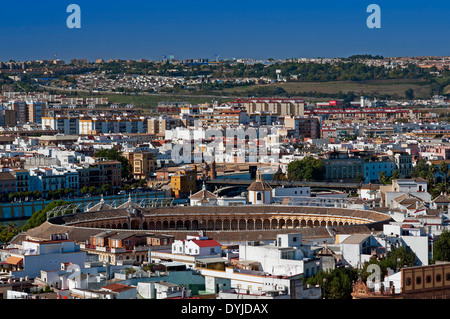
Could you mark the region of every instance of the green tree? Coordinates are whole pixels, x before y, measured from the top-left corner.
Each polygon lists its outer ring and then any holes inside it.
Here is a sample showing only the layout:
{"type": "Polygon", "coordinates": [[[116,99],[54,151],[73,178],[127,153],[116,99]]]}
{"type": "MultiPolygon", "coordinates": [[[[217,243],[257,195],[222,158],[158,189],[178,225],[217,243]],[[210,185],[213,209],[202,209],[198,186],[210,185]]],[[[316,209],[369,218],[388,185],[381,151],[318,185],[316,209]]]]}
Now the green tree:
{"type": "Polygon", "coordinates": [[[97,190],[98,189],[94,186],[90,186],[89,188],[88,186],[88,193],[92,195],[91,196],[95,195],[95,194],[97,190]]]}
{"type": "Polygon", "coordinates": [[[389,182],[389,178],[387,176],[385,171],[381,171],[380,173],[379,171],[379,182],[384,185],[388,184],[389,182]]]}
{"type": "Polygon", "coordinates": [[[443,181],[445,185],[445,189],[444,192],[448,191],[447,190],[447,180],[448,176],[447,176],[449,171],[448,166],[444,161],[440,164],[439,169],[439,171],[442,173],[443,177],[443,181]]]}
{"type": "Polygon", "coordinates": [[[351,294],[353,289],[352,282],[357,280],[358,275],[356,269],[344,268],[337,268],[331,271],[325,271],[321,270],[314,276],[307,278],[306,281],[307,284],[316,285],[320,285],[322,294],[322,298],[327,299],[352,299],[351,294]]]}
{"type": "Polygon", "coordinates": [[[71,188],[65,188],[64,190],[64,194],[67,196],[72,195],[70,194],[74,193],[74,190],[71,188]]]}
{"type": "Polygon", "coordinates": [[[300,160],[292,161],[288,166],[287,171],[288,175],[288,179],[295,181],[300,181],[304,180],[308,181],[315,180],[323,180],[325,176],[325,165],[321,159],[316,159],[312,157],[308,156],[300,160]]]}
{"type": "Polygon", "coordinates": [[[55,208],[59,206],[68,205],[69,203],[65,201],[59,200],[57,201],[53,201],[47,205],[44,209],[36,211],[28,220],[26,224],[22,227],[22,231],[26,231],[32,228],[38,227],[39,226],[47,220],[47,212],[48,212],[55,208]]]}
{"type": "Polygon", "coordinates": [[[33,191],[33,197],[36,199],[41,197],[42,196],[42,192],[40,191],[35,190],[37,191],[33,191]]]}
{"type": "Polygon", "coordinates": [[[405,91],[405,98],[409,100],[413,100],[415,95],[414,92],[414,90],[410,88],[406,90],[405,91]]]}
{"type": "Polygon", "coordinates": [[[80,193],[81,191],[82,195],[87,195],[85,194],[89,193],[89,187],[87,186],[83,186],[80,190],[80,193]]]}
{"type": "Polygon", "coordinates": [[[389,183],[392,183],[392,181],[398,179],[400,175],[400,172],[398,170],[394,170],[390,178],[389,179],[389,183]]]}
{"type": "Polygon", "coordinates": [[[438,173],[438,169],[437,164],[436,166],[433,162],[430,166],[429,171],[430,169],[430,171],[433,175],[434,185],[436,182],[436,180],[435,175],[437,171],[438,173]]]}
{"type": "Polygon", "coordinates": [[[17,225],[13,222],[10,222],[6,225],[1,225],[0,228],[0,242],[7,243],[19,233],[19,229],[17,225]]]}
{"type": "Polygon", "coordinates": [[[433,257],[431,261],[433,264],[437,261],[450,261],[450,231],[446,230],[444,230],[439,237],[434,243],[433,250],[433,257]]]}
{"type": "Polygon", "coordinates": [[[102,193],[107,194],[109,193],[111,189],[111,185],[109,184],[103,184],[101,187],[102,193]]]}
{"type": "Polygon", "coordinates": [[[273,175],[272,180],[277,181],[285,181],[287,179],[285,174],[280,170],[279,170],[273,175]]]}
{"type": "Polygon", "coordinates": [[[358,172],[355,177],[355,182],[360,183],[362,183],[364,181],[364,177],[362,173],[360,172],[358,172]]]}

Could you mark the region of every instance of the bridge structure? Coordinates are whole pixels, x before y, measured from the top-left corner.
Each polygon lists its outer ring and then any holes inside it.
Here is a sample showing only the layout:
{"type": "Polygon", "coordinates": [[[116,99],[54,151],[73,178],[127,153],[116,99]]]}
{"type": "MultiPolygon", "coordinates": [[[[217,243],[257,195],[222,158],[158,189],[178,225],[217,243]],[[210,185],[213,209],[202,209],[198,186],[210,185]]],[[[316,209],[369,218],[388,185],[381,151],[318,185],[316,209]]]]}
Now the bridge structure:
{"type": "MultiPolygon", "coordinates": [[[[267,183],[274,188],[277,187],[309,187],[313,190],[318,191],[341,191],[349,193],[357,191],[361,187],[361,183],[328,182],[324,181],[282,181],[266,180],[267,183]]],[[[214,179],[208,180],[205,183],[215,189],[215,192],[224,191],[222,190],[241,187],[248,187],[255,181],[250,179],[214,179]]]]}

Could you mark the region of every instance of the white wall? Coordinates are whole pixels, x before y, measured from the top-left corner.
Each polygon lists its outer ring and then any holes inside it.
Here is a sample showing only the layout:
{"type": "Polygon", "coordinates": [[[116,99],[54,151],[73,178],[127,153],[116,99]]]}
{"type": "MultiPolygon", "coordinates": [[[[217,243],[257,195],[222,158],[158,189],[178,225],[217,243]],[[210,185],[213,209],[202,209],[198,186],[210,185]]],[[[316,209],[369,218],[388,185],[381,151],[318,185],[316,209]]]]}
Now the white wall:
{"type": "Polygon", "coordinates": [[[310,187],[301,187],[285,188],[279,187],[281,188],[274,188],[272,191],[272,195],[275,196],[299,196],[310,197],[310,187]]]}
{"type": "Polygon", "coordinates": [[[358,244],[342,244],[341,247],[341,252],[344,260],[348,263],[353,267],[361,267],[364,262],[363,258],[361,256],[360,249],[360,245],[358,244]]]}
{"type": "Polygon", "coordinates": [[[272,199],[272,195],[270,190],[266,191],[249,191],[248,194],[248,200],[253,204],[258,205],[267,204],[271,204],[272,199]],[[260,198],[262,199],[258,200],[258,193],[260,194],[260,198]]]}
{"type": "Polygon", "coordinates": [[[251,260],[260,261],[263,271],[276,275],[292,275],[304,273],[305,267],[305,263],[304,258],[308,258],[308,248],[304,247],[301,249],[292,249],[291,253],[292,259],[282,259],[281,254],[286,252],[286,250],[280,249],[276,246],[267,245],[261,246],[256,246],[240,245],[239,252],[239,256],[240,260],[251,260]]]}
{"type": "Polygon", "coordinates": [[[38,255],[24,256],[24,270],[15,272],[13,274],[19,277],[29,276],[30,278],[34,278],[39,276],[41,270],[45,270],[49,271],[54,270],[60,270],[61,266],[61,263],[70,263],[79,265],[80,267],[84,267],[84,263],[86,262],[86,251],[76,251],[78,252],[60,253],[55,253],[43,255],[38,255]]]}
{"type": "Polygon", "coordinates": [[[429,263],[428,237],[429,236],[401,236],[402,241],[415,253],[421,264],[422,265],[428,265],[429,263]]]}

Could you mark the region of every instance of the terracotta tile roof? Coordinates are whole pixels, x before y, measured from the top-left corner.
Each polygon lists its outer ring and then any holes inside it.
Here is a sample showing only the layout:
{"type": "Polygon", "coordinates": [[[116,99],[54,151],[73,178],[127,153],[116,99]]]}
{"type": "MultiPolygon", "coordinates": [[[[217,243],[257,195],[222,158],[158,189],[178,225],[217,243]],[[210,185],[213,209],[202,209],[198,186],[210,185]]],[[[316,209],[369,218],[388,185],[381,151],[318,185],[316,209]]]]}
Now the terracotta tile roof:
{"type": "Polygon", "coordinates": [[[0,172],[0,179],[1,181],[6,180],[16,180],[15,176],[12,174],[8,172],[0,172]]]}
{"type": "Polygon", "coordinates": [[[369,184],[362,185],[361,188],[361,189],[368,190],[378,190],[380,188],[379,185],[369,183],[369,184]]]}
{"type": "Polygon", "coordinates": [[[450,203],[450,199],[447,196],[443,195],[439,195],[435,200],[434,198],[434,202],[437,203],[450,203]]]}
{"type": "Polygon", "coordinates": [[[104,290],[108,290],[112,292],[116,292],[119,293],[128,290],[133,289],[136,287],[123,284],[118,283],[114,283],[114,284],[107,285],[102,287],[101,289],[104,290]]]}
{"type": "Polygon", "coordinates": [[[249,186],[248,191],[271,191],[272,189],[272,188],[267,182],[263,181],[255,181],[249,186]]]}
{"type": "Polygon", "coordinates": [[[189,197],[190,199],[194,199],[213,198],[217,198],[217,196],[211,192],[206,190],[202,190],[198,192],[189,197]]]}

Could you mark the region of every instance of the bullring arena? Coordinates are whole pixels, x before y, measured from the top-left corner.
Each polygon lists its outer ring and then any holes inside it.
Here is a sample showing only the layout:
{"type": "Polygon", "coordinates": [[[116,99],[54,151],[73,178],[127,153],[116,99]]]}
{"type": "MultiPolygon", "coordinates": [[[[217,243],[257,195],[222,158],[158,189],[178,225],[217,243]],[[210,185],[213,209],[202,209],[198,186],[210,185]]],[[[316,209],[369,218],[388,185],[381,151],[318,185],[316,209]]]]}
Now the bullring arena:
{"type": "Polygon", "coordinates": [[[338,233],[365,233],[381,229],[383,225],[391,220],[389,215],[372,210],[303,206],[277,205],[214,206],[172,206],[160,207],[142,206],[130,200],[121,205],[114,207],[102,201],[96,205],[81,212],[73,214],[56,216],[58,211],[53,211],[48,214],[46,222],[38,228],[29,230],[29,235],[41,238],[48,238],[49,233],[69,233],[70,238],[77,240],[85,240],[87,236],[109,230],[128,231],[136,233],[161,233],[174,235],[176,239],[183,239],[189,234],[196,234],[200,231],[206,231],[210,237],[220,241],[255,240],[273,240],[278,233],[301,232],[312,237],[331,232],[338,233]]]}

